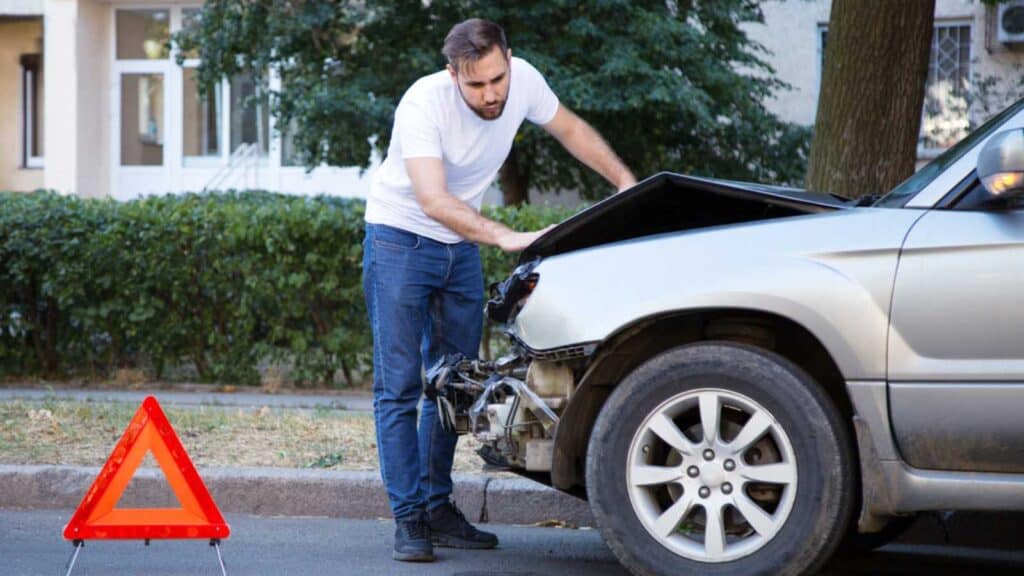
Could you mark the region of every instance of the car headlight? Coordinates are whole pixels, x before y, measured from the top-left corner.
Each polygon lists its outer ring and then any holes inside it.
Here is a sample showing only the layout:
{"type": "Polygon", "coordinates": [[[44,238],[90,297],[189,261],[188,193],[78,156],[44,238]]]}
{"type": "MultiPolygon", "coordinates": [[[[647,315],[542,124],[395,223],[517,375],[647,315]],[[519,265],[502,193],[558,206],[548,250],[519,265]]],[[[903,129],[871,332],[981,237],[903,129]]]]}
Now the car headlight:
{"type": "Polygon", "coordinates": [[[540,262],[539,258],[518,266],[506,280],[490,285],[490,293],[491,297],[486,306],[486,312],[489,319],[494,322],[503,324],[511,322],[536,287],[539,281],[539,275],[534,270],[540,262]]]}

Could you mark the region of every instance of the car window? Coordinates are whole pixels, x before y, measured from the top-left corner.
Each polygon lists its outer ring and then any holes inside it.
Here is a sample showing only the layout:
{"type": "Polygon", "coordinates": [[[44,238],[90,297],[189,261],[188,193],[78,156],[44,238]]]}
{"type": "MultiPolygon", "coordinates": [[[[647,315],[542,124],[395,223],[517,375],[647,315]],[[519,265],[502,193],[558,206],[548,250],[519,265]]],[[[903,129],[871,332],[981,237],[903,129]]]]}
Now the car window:
{"type": "Polygon", "coordinates": [[[1008,119],[1024,108],[1023,98],[985,123],[955,145],[932,161],[880,199],[874,206],[879,207],[901,207],[915,195],[923,189],[968,151],[973,148],[975,144],[997,130],[1008,119]]]}
{"type": "Polygon", "coordinates": [[[983,186],[975,171],[973,172],[966,182],[959,186],[959,191],[954,191],[955,197],[951,198],[948,207],[958,211],[988,211],[992,212],[1024,209],[1024,197],[1016,196],[1005,199],[994,199],[983,186]]]}

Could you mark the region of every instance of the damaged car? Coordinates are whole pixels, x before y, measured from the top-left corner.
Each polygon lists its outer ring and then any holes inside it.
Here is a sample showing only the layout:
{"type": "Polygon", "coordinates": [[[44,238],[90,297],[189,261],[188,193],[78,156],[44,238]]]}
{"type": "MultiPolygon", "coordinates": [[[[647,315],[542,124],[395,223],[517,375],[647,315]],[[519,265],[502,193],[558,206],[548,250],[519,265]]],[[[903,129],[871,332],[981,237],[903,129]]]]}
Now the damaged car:
{"type": "Polygon", "coordinates": [[[504,325],[515,353],[493,362],[451,356],[428,372],[428,389],[449,429],[479,438],[484,460],[589,500],[601,533],[615,555],[636,574],[804,574],[815,570],[840,548],[880,546],[922,510],[1024,510],[1024,278],[1024,105],[1011,106],[886,195],[856,201],[792,189],[660,173],[565,220],[525,250],[510,278],[494,287],[486,310],[491,321],[504,325]]]}

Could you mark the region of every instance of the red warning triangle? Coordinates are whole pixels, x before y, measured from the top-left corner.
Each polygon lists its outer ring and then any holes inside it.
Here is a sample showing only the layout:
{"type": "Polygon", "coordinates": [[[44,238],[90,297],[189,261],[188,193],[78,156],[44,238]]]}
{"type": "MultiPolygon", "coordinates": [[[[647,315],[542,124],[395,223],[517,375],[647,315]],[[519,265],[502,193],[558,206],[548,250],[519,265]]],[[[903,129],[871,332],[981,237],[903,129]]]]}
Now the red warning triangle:
{"type": "Polygon", "coordinates": [[[195,538],[226,539],[230,533],[229,528],[156,399],[150,395],[142,403],[104,466],[64,530],[64,538],[70,540],[105,539],[184,539],[195,538]],[[182,508],[120,509],[114,508],[146,454],[151,450],[182,508]]]}

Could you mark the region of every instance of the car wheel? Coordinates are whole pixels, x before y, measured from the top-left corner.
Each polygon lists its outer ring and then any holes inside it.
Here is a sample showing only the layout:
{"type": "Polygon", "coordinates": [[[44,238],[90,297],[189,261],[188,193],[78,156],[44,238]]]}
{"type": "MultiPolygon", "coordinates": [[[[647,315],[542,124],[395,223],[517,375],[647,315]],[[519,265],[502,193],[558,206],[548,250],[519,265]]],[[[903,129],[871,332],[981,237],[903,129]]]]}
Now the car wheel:
{"type": "Polygon", "coordinates": [[[601,410],[591,435],[586,464],[588,496],[603,537],[619,560],[633,572],[643,576],[695,574],[778,575],[804,574],[820,565],[833,552],[847,527],[853,502],[852,453],[847,430],[831,400],[810,376],[787,359],[756,347],[727,342],[708,342],[679,347],[660,354],[637,368],[615,390],[601,410]]]}

